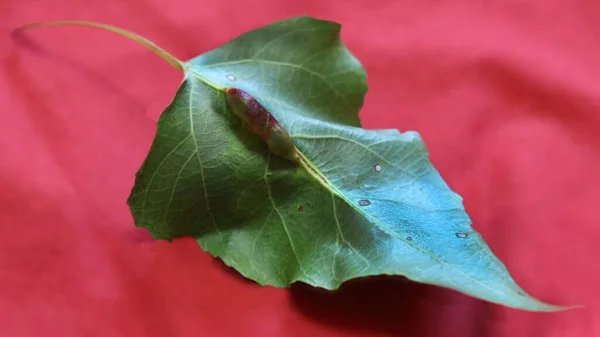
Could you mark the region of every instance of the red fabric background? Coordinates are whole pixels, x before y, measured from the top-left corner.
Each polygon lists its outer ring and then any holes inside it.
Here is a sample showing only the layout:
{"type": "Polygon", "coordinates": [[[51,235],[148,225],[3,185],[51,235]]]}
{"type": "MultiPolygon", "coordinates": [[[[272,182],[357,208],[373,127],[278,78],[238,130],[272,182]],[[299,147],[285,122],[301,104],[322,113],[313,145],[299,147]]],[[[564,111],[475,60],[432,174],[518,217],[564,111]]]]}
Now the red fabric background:
{"type": "Polygon", "coordinates": [[[6,337],[135,336],[273,336],[600,337],[600,214],[596,208],[599,203],[600,169],[600,3],[592,0],[484,1],[335,0],[267,1],[107,0],[103,1],[1,0],[0,9],[0,335],[6,337]],[[547,314],[525,312],[488,304],[445,289],[405,283],[393,278],[373,278],[346,284],[339,292],[327,293],[299,285],[287,291],[253,285],[201,251],[191,239],[154,243],[144,231],[134,227],[125,200],[155,132],[155,121],[180,84],[181,74],[137,44],[112,34],[83,27],[39,29],[27,34],[42,47],[35,49],[9,39],[10,29],[22,24],[63,19],[84,19],[117,25],[144,35],[183,60],[201,54],[252,28],[300,13],[343,23],[343,39],[368,70],[370,87],[361,116],[366,127],[420,131],[431,153],[431,159],[452,188],[462,195],[475,225],[524,288],[543,300],[563,304],[584,304],[584,310],[547,314]]]}

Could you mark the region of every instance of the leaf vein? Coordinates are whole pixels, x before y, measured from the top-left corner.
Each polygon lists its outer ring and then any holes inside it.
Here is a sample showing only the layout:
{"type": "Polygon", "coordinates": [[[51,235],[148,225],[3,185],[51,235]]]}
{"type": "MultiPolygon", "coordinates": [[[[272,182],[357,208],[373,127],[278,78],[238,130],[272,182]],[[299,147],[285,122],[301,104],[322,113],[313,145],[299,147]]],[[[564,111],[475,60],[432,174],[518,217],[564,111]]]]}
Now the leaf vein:
{"type": "Polygon", "coordinates": [[[291,235],[288,229],[284,218],[279,209],[276,205],[273,198],[270,186],[268,180],[268,170],[269,170],[271,154],[269,153],[266,164],[264,174],[264,179],[268,194],[269,199],[273,208],[278,215],[281,220],[282,226],[287,236],[292,252],[296,259],[298,264],[298,267],[307,278],[310,278],[304,270],[299,257],[296,251],[296,248],[292,240],[291,235]]]}
{"type": "Polygon", "coordinates": [[[169,199],[166,205],[165,212],[163,218],[163,220],[168,227],[170,227],[166,221],[170,208],[176,188],[182,173],[187,165],[195,155],[195,153],[192,153],[186,161],[181,167],[181,168],[178,173],[172,188],[171,191],[169,199]]]}
{"type": "MultiPolygon", "coordinates": [[[[332,200],[332,204],[334,217],[339,234],[340,237],[342,241],[342,244],[345,244],[356,254],[366,263],[367,267],[371,265],[370,264],[368,260],[360,253],[354,248],[350,242],[346,240],[342,231],[341,227],[337,213],[337,209],[335,203],[335,195],[331,190],[330,192],[332,200]]],[[[341,249],[341,244],[340,247],[341,249]]]]}
{"type": "Polygon", "coordinates": [[[211,64],[198,69],[206,69],[215,68],[221,66],[225,66],[238,64],[251,63],[259,63],[276,65],[298,69],[306,72],[322,80],[323,83],[327,85],[332,92],[341,99],[341,101],[348,107],[352,107],[346,96],[342,95],[327,79],[327,76],[300,65],[295,64],[287,62],[276,61],[263,59],[259,59],[251,58],[252,59],[247,59],[232,61],[223,62],[211,64]]]}
{"type": "Polygon", "coordinates": [[[194,91],[194,81],[192,80],[190,85],[189,104],[188,108],[189,112],[190,132],[195,148],[195,152],[197,160],[200,166],[200,170],[201,180],[203,188],[205,200],[205,205],[212,222],[215,229],[219,235],[222,242],[223,242],[223,235],[217,225],[214,217],[210,208],[210,206],[206,184],[203,163],[200,156],[199,147],[195,134],[194,121],[193,105],[194,91]]]}
{"type": "Polygon", "coordinates": [[[150,190],[150,188],[158,172],[162,166],[172,154],[176,152],[190,137],[190,135],[188,135],[165,156],[161,161],[154,172],[153,173],[143,194],[144,194],[144,201],[143,199],[141,214],[142,212],[142,217],[140,221],[143,222],[145,218],[146,204],[147,198],[148,200],[147,194],[150,190]]]}
{"type": "Polygon", "coordinates": [[[324,136],[297,135],[292,135],[291,138],[308,139],[337,139],[348,142],[352,143],[363,148],[371,153],[386,163],[394,167],[410,176],[416,180],[420,177],[396,165],[380,155],[369,147],[361,143],[351,139],[339,136],[330,135],[324,136]]]}

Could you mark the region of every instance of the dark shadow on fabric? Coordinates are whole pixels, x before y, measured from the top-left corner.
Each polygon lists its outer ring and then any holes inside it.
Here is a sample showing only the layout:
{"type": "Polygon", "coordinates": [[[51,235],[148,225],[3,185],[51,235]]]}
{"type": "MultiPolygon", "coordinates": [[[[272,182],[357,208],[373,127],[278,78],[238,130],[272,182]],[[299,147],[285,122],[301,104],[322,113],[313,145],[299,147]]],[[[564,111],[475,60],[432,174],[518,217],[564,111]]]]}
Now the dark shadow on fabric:
{"type": "Polygon", "coordinates": [[[401,277],[385,276],[378,276],[353,280],[345,283],[336,291],[329,291],[302,284],[293,284],[290,293],[291,304],[303,315],[320,324],[342,330],[357,332],[382,334],[388,336],[433,337],[484,337],[491,336],[489,315],[492,305],[447,289],[412,282],[401,277]]]}

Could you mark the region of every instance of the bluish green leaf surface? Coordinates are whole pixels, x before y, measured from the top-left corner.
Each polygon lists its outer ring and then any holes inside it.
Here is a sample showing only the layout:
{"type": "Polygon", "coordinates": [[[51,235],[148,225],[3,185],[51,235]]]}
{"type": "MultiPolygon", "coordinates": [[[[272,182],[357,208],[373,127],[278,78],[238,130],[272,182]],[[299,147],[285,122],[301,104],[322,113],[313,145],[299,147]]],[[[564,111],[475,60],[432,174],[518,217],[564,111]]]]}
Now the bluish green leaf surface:
{"type": "Polygon", "coordinates": [[[146,159],[137,175],[134,188],[128,201],[137,226],[147,228],[157,240],[193,235],[203,249],[259,284],[285,287],[296,281],[334,290],[343,282],[354,278],[380,274],[403,275],[412,280],[450,288],[481,299],[525,310],[548,311],[560,309],[531,298],[513,280],[506,269],[472,228],[460,197],[449,188],[429,161],[426,148],[416,131],[401,133],[396,130],[365,130],[360,127],[358,116],[367,88],[365,71],[339,40],[340,25],[303,16],[271,24],[247,33],[219,48],[185,62],[185,78],[172,102],[160,117],[156,137],[146,159]],[[272,113],[291,136],[303,160],[297,164],[270,154],[265,143],[248,129],[228,108],[223,90],[228,87],[236,87],[248,92],[272,113]]]}

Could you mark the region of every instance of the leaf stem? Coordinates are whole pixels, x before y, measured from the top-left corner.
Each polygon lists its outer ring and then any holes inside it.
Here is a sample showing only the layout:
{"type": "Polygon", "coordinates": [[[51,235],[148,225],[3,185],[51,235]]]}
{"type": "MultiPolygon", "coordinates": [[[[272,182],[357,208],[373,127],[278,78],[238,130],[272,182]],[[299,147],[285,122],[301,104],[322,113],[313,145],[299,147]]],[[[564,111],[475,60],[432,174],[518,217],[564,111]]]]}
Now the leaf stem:
{"type": "Polygon", "coordinates": [[[105,24],[83,21],[57,21],[53,22],[45,22],[29,24],[19,27],[14,31],[16,32],[28,29],[52,26],[84,26],[101,29],[112,32],[137,42],[151,51],[166,61],[171,65],[180,71],[184,71],[185,69],[184,63],[169,53],[152,42],[141,36],[129,31],[113,26],[105,24]]]}

